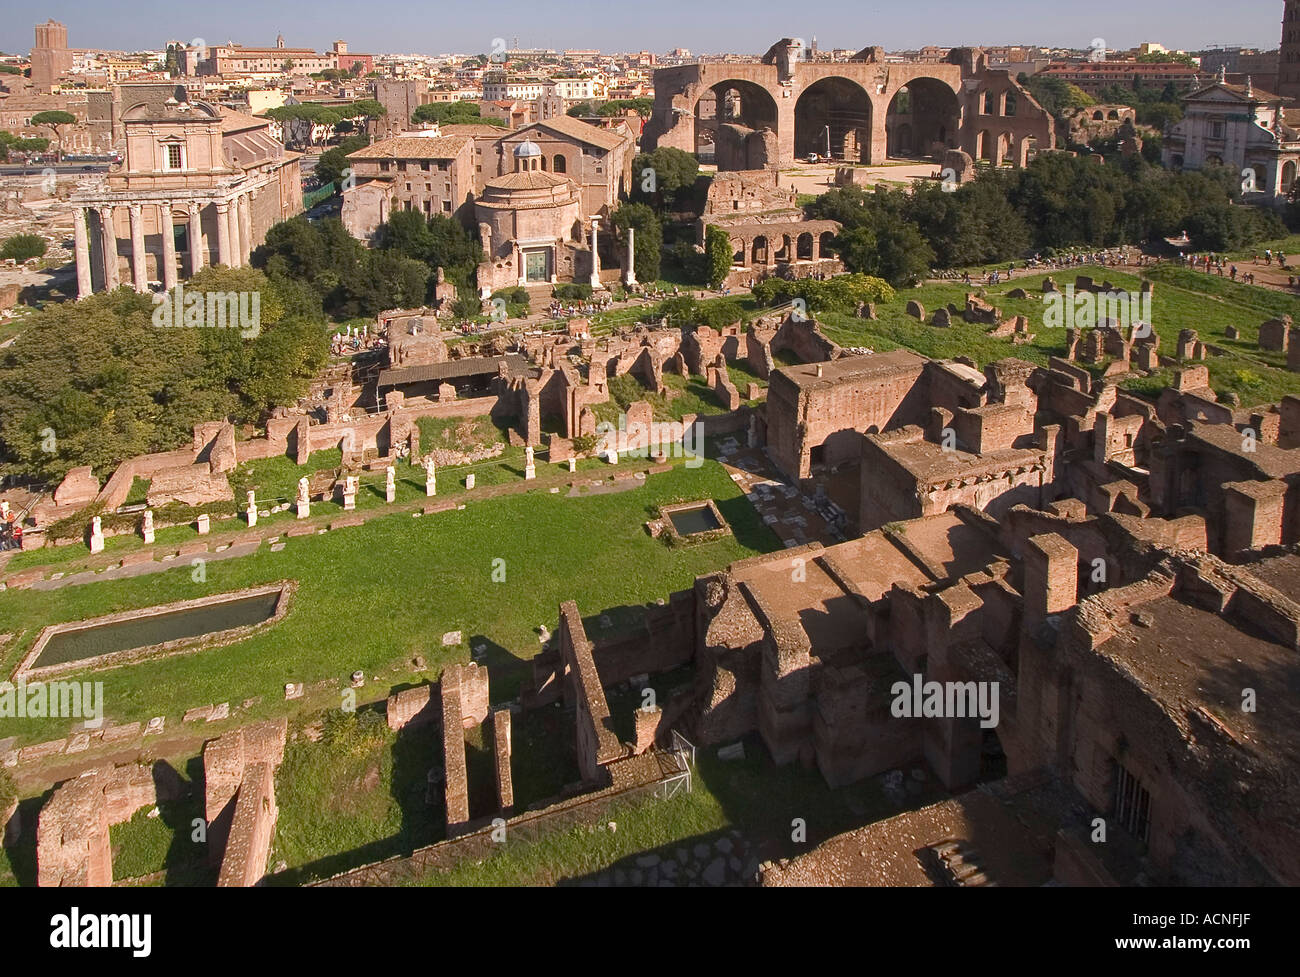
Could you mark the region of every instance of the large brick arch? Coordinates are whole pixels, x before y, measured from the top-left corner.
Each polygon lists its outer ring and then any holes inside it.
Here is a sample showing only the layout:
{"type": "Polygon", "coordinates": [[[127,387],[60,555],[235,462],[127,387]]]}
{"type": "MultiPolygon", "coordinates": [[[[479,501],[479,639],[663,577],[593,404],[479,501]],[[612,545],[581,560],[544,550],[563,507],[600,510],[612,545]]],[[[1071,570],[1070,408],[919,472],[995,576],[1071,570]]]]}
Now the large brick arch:
{"type": "Polygon", "coordinates": [[[944,151],[958,148],[961,136],[962,105],[957,92],[949,81],[927,76],[916,76],[897,88],[887,105],[885,122],[888,156],[893,157],[942,157],[944,151]]]}
{"type": "MultiPolygon", "coordinates": [[[[824,152],[826,121],[815,122],[819,99],[825,113],[841,118],[831,122],[832,153],[848,147],[855,162],[883,163],[891,148],[889,106],[905,87],[923,110],[918,117],[893,119],[895,145],[901,147],[904,132],[912,155],[930,156],[941,148],[960,148],[976,157],[979,133],[986,128],[1009,134],[1014,147],[1033,145],[1042,150],[1055,148],[1052,119],[1006,71],[990,70],[980,49],[953,49],[946,64],[886,62],[880,49],[866,48],[850,62],[794,61],[782,56],[780,41],[763,60],[750,62],[700,63],[656,70],[654,77],[655,106],[641,138],[646,152],[664,144],[695,153],[697,106],[703,96],[729,84],[751,92],[751,100],[775,111],[775,121],[762,152],[774,155],[764,165],[784,166],[807,152],[824,152]],[[981,112],[983,92],[991,91],[999,112],[995,124],[981,112]],[[1014,116],[1001,115],[1009,92],[1016,111],[1014,116]],[[770,104],[754,97],[756,88],[767,92],[770,104]],[[817,137],[810,127],[820,131],[821,150],[811,148],[817,137]]],[[[746,153],[732,152],[732,167],[719,160],[719,169],[752,167],[756,154],[752,145],[746,153]]],[[[1010,155],[1014,163],[1024,163],[1020,149],[1010,155]]],[[[733,144],[745,134],[733,131],[729,137],[733,144]]]]}
{"type": "Polygon", "coordinates": [[[826,154],[828,146],[835,157],[851,161],[866,162],[870,157],[873,126],[874,108],[872,97],[860,82],[843,75],[825,75],[804,86],[795,100],[793,115],[793,148],[795,156],[802,158],[811,153],[826,154]]]}

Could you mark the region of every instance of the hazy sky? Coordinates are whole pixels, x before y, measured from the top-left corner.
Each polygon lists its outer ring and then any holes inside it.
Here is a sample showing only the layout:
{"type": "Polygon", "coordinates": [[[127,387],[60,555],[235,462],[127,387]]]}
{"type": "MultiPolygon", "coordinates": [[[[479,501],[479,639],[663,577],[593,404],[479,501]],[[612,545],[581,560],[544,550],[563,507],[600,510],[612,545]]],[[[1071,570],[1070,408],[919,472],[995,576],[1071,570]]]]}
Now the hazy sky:
{"type": "Polygon", "coordinates": [[[345,39],[354,53],[489,52],[495,37],[527,47],[665,51],[680,46],[696,52],[761,52],[781,36],[817,37],[820,47],[860,48],[875,43],[888,49],[1004,43],[1026,43],[1085,48],[1098,36],[1111,48],[1127,48],[1144,41],[1156,41],[1170,48],[1194,49],[1219,44],[1276,48],[1281,34],[1282,0],[1086,0],[1082,2],[1011,0],[876,2],[869,0],[817,0],[806,4],[753,0],[734,5],[716,0],[555,0],[551,2],[502,0],[480,3],[397,0],[370,3],[348,0],[278,3],[273,0],[224,0],[212,3],[178,3],[172,0],[49,0],[38,4],[0,0],[0,51],[27,52],[33,43],[33,26],[51,16],[69,26],[69,46],[125,49],[159,48],[169,39],[268,45],[282,32],[288,45],[323,50],[336,38],[345,39]]]}

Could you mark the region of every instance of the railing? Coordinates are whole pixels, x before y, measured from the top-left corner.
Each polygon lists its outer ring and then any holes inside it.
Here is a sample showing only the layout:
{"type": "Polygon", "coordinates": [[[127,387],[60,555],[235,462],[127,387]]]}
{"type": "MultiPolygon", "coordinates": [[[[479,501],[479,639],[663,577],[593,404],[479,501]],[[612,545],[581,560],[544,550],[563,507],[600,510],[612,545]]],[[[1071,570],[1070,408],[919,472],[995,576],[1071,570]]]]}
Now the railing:
{"type": "Polygon", "coordinates": [[[333,181],[315,190],[303,195],[303,206],[304,210],[309,210],[317,204],[333,196],[337,191],[337,185],[333,181]]]}

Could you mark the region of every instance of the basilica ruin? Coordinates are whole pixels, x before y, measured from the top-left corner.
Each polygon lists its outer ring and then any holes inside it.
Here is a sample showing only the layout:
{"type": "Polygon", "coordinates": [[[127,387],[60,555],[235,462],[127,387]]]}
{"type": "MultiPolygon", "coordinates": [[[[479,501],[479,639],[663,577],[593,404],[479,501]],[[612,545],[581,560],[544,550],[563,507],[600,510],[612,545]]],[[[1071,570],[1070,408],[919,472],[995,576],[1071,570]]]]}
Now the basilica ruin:
{"type": "Polygon", "coordinates": [[[868,46],[844,62],[808,61],[802,41],[786,38],[774,44],[759,61],[703,62],[656,70],[654,111],[641,137],[644,151],[665,145],[695,153],[711,148],[719,170],[755,170],[785,166],[812,153],[848,162],[879,164],[889,157],[942,157],[947,150],[960,150],[977,160],[1023,166],[1032,153],[1055,148],[1053,120],[1008,71],[989,67],[986,54],[978,48],[954,48],[943,63],[887,62],[883,48],[868,46]]]}

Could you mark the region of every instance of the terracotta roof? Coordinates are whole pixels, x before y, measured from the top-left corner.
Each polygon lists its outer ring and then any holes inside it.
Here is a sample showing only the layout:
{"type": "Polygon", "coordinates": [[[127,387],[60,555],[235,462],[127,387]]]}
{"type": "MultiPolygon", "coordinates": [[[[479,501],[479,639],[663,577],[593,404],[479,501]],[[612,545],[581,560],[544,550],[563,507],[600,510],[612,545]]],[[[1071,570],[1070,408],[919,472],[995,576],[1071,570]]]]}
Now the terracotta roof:
{"type": "Polygon", "coordinates": [[[234,132],[252,129],[268,128],[269,120],[256,117],[227,108],[221,108],[221,128],[224,133],[234,132]]]}
{"type": "Polygon", "coordinates": [[[625,144],[627,140],[610,131],[598,128],[566,115],[533,122],[532,126],[548,129],[594,146],[608,150],[613,150],[625,144]]]}
{"type": "Polygon", "coordinates": [[[349,159],[454,159],[469,141],[468,137],[459,135],[452,136],[424,137],[402,136],[381,140],[348,155],[349,159]]]}
{"type": "Polygon", "coordinates": [[[1184,96],[1184,101],[1191,100],[1217,89],[1226,91],[1241,98],[1261,102],[1294,102],[1292,98],[1275,94],[1254,86],[1248,91],[1246,86],[1217,81],[1184,96]]]}
{"type": "Polygon", "coordinates": [[[511,173],[486,181],[485,186],[495,189],[510,190],[530,190],[547,189],[570,184],[567,179],[544,171],[535,170],[511,173]]]}
{"type": "Polygon", "coordinates": [[[501,136],[506,134],[510,131],[502,126],[498,126],[485,123],[461,123],[457,124],[441,125],[440,130],[444,136],[465,136],[469,137],[488,136],[501,136]]]}

